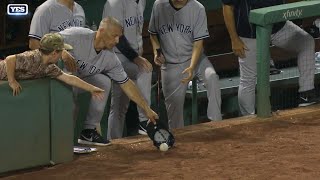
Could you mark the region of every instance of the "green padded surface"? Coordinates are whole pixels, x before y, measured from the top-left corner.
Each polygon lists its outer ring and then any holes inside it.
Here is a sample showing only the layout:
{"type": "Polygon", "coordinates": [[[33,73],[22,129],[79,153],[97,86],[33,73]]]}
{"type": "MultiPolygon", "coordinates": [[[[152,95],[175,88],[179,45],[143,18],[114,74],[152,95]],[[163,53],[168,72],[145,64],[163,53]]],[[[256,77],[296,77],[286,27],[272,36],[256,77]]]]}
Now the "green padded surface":
{"type": "Polygon", "coordinates": [[[59,163],[71,161],[73,158],[73,134],[74,130],[73,119],[73,99],[72,88],[56,80],[51,80],[51,87],[50,91],[51,95],[51,105],[50,103],[51,114],[51,161],[55,163],[59,163]]]}
{"type": "Polygon", "coordinates": [[[250,13],[249,21],[254,24],[257,24],[263,26],[270,24],[271,24],[288,20],[301,19],[308,17],[317,16],[319,15],[320,3],[320,1],[303,1],[301,2],[291,3],[287,4],[269,7],[252,10],[250,13]]]}
{"type": "Polygon", "coordinates": [[[49,84],[47,79],[41,79],[43,80],[31,81],[24,81],[20,83],[23,89],[20,95],[15,97],[12,96],[12,92],[7,83],[1,84],[0,87],[0,119],[1,123],[0,130],[0,147],[1,151],[0,156],[0,172],[2,172],[41,165],[48,164],[50,159],[49,115],[49,110],[48,106],[49,102],[49,84]]]}

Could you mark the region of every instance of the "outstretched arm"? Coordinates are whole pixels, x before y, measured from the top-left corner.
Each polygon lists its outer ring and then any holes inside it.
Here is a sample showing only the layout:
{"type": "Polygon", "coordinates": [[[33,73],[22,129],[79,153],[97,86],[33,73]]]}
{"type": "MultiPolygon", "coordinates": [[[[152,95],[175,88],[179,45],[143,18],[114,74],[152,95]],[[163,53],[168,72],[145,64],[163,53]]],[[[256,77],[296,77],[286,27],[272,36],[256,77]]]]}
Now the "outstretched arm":
{"type": "Polygon", "coordinates": [[[14,55],[10,55],[12,56],[8,56],[5,60],[6,65],[6,69],[9,85],[12,88],[13,92],[13,96],[15,96],[19,94],[22,89],[21,85],[16,81],[15,76],[16,60],[16,56],[14,55]]]}
{"type": "Polygon", "coordinates": [[[58,76],[57,79],[62,81],[69,85],[77,87],[90,92],[94,97],[100,99],[101,101],[104,97],[104,90],[94,86],[84,81],[76,76],[63,73],[63,74],[58,76]]]}
{"type": "Polygon", "coordinates": [[[137,104],[137,105],[143,109],[146,115],[150,120],[151,121],[155,123],[155,120],[158,119],[158,115],[150,108],[146,101],[142,96],[140,92],[132,80],[129,79],[126,83],[120,84],[120,86],[127,96],[137,104]]]}

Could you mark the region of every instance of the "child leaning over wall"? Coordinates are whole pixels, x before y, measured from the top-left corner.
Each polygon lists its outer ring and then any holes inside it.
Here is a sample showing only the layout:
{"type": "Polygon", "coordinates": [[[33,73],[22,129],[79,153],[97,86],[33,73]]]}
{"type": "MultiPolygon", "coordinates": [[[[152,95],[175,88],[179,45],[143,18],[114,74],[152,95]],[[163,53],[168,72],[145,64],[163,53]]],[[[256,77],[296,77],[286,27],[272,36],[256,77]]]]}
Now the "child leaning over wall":
{"type": "Polygon", "coordinates": [[[103,90],[88,83],[75,76],[64,73],[59,67],[55,65],[59,59],[64,57],[69,52],[65,51],[73,48],[69,45],[64,43],[63,39],[61,35],[57,33],[51,33],[43,36],[40,42],[40,48],[35,50],[28,51],[18,54],[8,56],[4,61],[0,61],[0,80],[7,80],[10,86],[13,91],[13,95],[16,96],[21,92],[22,88],[17,80],[36,79],[40,78],[47,77],[55,78],[65,83],[85,90],[90,92],[95,98],[102,99],[104,95],[103,90]]]}

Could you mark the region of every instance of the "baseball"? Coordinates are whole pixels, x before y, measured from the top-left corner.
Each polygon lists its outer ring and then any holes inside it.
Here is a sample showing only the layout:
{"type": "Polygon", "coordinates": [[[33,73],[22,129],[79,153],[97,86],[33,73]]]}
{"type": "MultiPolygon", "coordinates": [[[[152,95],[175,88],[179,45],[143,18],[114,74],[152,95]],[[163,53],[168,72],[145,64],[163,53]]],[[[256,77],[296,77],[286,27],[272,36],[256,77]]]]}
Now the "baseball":
{"type": "Polygon", "coordinates": [[[162,151],[167,151],[169,147],[168,146],[166,143],[162,143],[159,148],[161,152],[162,151]]]}

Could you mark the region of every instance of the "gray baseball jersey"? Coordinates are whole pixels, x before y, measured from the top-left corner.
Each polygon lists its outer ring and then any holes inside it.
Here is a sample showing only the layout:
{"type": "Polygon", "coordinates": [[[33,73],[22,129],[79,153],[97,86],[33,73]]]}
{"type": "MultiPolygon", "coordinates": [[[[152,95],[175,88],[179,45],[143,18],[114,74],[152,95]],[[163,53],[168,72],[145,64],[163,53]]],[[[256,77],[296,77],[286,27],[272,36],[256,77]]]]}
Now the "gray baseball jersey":
{"type": "MultiPolygon", "coordinates": [[[[123,27],[124,35],[127,39],[132,49],[133,49],[140,55],[142,55],[143,51],[142,31],[144,19],[143,14],[146,4],[146,0],[139,0],[138,2],[135,0],[108,0],[105,4],[103,13],[102,18],[109,16],[114,17],[119,20],[123,27]]],[[[125,122],[125,117],[129,103],[129,99],[126,95],[121,89],[119,85],[113,85],[112,90],[112,97],[109,116],[108,121],[108,139],[113,139],[122,137],[124,124],[125,122]]],[[[131,61],[117,49],[115,49],[116,53],[129,77],[134,81],[136,85],[139,89],[145,100],[150,104],[151,92],[151,82],[152,74],[150,71],[149,73],[139,70],[139,68],[136,64],[131,61]]],[[[140,123],[149,119],[144,115],[144,110],[138,107],[138,109],[140,123]]]]}
{"type": "MultiPolygon", "coordinates": [[[[184,126],[183,109],[187,85],[180,81],[186,76],[181,72],[190,66],[194,46],[194,42],[209,37],[207,26],[207,19],[204,6],[195,0],[188,0],[186,4],[181,9],[177,9],[167,0],[156,0],[154,4],[149,25],[149,33],[157,35],[166,61],[162,66],[161,70],[162,86],[166,106],[169,128],[180,128],[184,126]]],[[[221,95],[218,83],[218,77],[212,65],[203,53],[198,64],[193,73],[205,82],[207,88],[208,104],[207,115],[210,120],[222,120],[220,108],[221,102],[221,95]]]]}
{"type": "MultiPolygon", "coordinates": [[[[135,0],[108,0],[105,4],[103,12],[102,18],[109,16],[115,17],[117,19],[121,22],[124,28],[124,34],[125,36],[128,40],[131,46],[137,52],[141,54],[143,46],[142,35],[143,21],[144,23],[143,13],[145,8],[146,2],[145,0],[139,0],[138,4],[135,0]]],[[[115,51],[120,53],[120,52],[117,48],[115,51]]]]}
{"type": "Polygon", "coordinates": [[[207,19],[205,9],[202,4],[195,0],[189,0],[185,6],[178,11],[171,6],[169,0],[156,0],[154,4],[149,24],[149,33],[159,35],[159,39],[161,47],[167,63],[182,63],[187,61],[191,59],[193,47],[193,42],[199,40],[209,37],[209,33],[207,27],[207,19]]]}
{"type": "Polygon", "coordinates": [[[74,5],[73,11],[72,11],[64,5],[57,2],[57,0],[48,0],[40,5],[36,10],[33,16],[30,27],[29,36],[36,39],[40,39],[45,34],[52,32],[59,32],[69,27],[77,26],[78,27],[84,27],[85,23],[85,14],[83,8],[79,4],[75,2],[74,5]]]}
{"type": "Polygon", "coordinates": [[[120,84],[124,83],[128,81],[128,77],[121,64],[121,63],[113,50],[103,50],[97,53],[94,47],[94,40],[96,32],[86,28],[80,27],[72,27],[60,32],[60,34],[64,37],[64,41],[69,44],[73,46],[73,50],[71,52],[75,58],[77,62],[78,66],[78,70],[77,72],[79,77],[82,78],[100,73],[107,75],[111,79],[120,84]]]}

